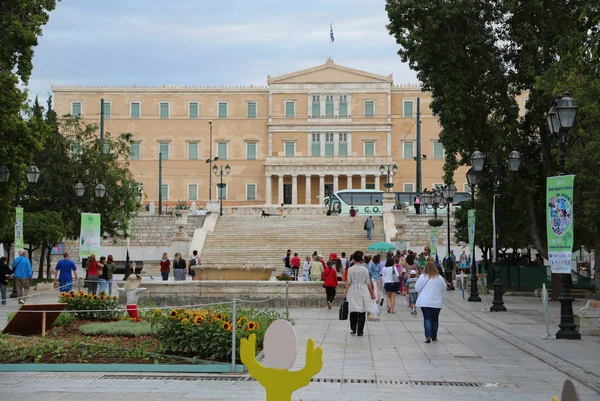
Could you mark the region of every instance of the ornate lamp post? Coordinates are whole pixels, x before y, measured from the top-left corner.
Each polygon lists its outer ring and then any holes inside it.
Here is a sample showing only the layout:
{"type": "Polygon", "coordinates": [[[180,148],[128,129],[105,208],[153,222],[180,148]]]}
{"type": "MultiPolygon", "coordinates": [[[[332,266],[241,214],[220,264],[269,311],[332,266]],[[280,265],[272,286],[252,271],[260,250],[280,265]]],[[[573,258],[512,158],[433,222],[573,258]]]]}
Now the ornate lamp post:
{"type": "MultiPolygon", "coordinates": [[[[470,283],[471,281],[471,290],[470,295],[468,299],[469,302],[481,302],[481,298],[479,297],[477,279],[476,265],[475,250],[475,244],[473,250],[471,257],[472,261],[470,283]]],[[[478,171],[475,170],[475,165],[473,161],[473,157],[477,153],[481,154],[484,161],[484,157],[481,152],[475,151],[471,159],[472,163],[472,167],[468,171],[466,175],[468,184],[471,188],[472,206],[473,210],[475,210],[475,199],[474,194],[477,183],[477,175],[478,171]]],[[[481,170],[483,167],[483,163],[477,165],[481,170]]],[[[473,236],[473,243],[475,240],[475,236],[473,236]]],[[[477,157],[481,157],[478,154],[477,157]]]]}
{"type": "MultiPolygon", "coordinates": [[[[551,133],[558,136],[559,148],[559,175],[565,175],[565,157],[566,137],[568,130],[574,126],[578,108],[575,101],[569,92],[565,92],[550,110],[547,115],[547,120],[551,133]]],[[[573,298],[570,289],[569,279],[570,273],[561,275],[561,289],[559,297],[561,305],[561,321],[559,325],[560,329],[556,334],[556,339],[581,339],[581,335],[577,330],[574,322],[573,307],[572,308],[573,298]]]]}
{"type": "Polygon", "coordinates": [[[213,172],[216,176],[220,176],[220,182],[221,183],[217,184],[220,190],[219,192],[220,208],[220,216],[223,216],[223,188],[224,190],[225,186],[223,183],[223,176],[228,176],[231,170],[230,166],[227,164],[223,170],[223,168],[222,164],[219,171],[219,167],[215,165],[213,167],[213,172]]]}
{"type": "Polygon", "coordinates": [[[452,271],[454,268],[451,258],[451,249],[450,226],[450,216],[452,203],[457,191],[456,187],[453,185],[442,186],[442,191],[447,207],[447,251],[446,266],[445,270],[446,274],[446,278],[448,282],[452,283],[452,271]]]}
{"type": "Polygon", "coordinates": [[[393,187],[393,183],[391,181],[391,177],[396,175],[398,171],[398,166],[395,164],[386,166],[382,164],[379,168],[381,175],[385,175],[387,176],[385,185],[384,185],[387,190],[387,192],[390,192],[392,187],[393,187]]]}

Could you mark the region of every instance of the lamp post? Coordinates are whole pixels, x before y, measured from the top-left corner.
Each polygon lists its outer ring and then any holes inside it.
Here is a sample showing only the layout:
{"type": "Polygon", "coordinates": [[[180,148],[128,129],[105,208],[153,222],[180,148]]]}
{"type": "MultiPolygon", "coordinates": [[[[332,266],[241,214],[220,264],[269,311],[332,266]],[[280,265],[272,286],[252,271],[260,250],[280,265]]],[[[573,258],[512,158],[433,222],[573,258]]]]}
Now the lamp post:
{"type": "Polygon", "coordinates": [[[209,126],[209,132],[210,130],[209,139],[209,159],[206,159],[206,163],[209,164],[209,205],[211,204],[212,200],[212,176],[210,172],[215,170],[213,168],[212,164],[213,162],[218,160],[219,158],[218,156],[213,158],[212,153],[212,120],[208,120],[209,126]]]}
{"type": "MultiPolygon", "coordinates": [[[[559,175],[565,175],[565,157],[566,137],[568,130],[574,126],[577,113],[577,106],[575,101],[569,92],[565,92],[559,100],[558,98],[547,115],[547,119],[549,127],[551,133],[558,136],[559,148],[559,175]]],[[[559,299],[561,306],[561,321],[559,325],[559,330],[556,334],[556,339],[581,339],[581,335],[577,330],[574,322],[573,307],[572,308],[573,298],[570,289],[569,277],[572,270],[569,267],[569,273],[565,274],[561,274],[561,289],[559,299]]]]}
{"type": "Polygon", "coordinates": [[[434,210],[434,219],[437,219],[437,210],[445,207],[443,191],[437,188],[431,191],[425,189],[422,196],[423,200],[423,209],[430,209],[434,210]]]}
{"type": "Polygon", "coordinates": [[[230,166],[227,164],[224,169],[222,165],[221,164],[220,169],[215,164],[212,169],[215,176],[220,176],[220,184],[218,184],[219,189],[220,189],[219,193],[220,207],[220,216],[223,216],[223,190],[224,186],[223,181],[223,176],[228,176],[231,170],[230,166]]]}
{"type": "MultiPolygon", "coordinates": [[[[477,173],[483,169],[483,163],[485,158],[481,152],[475,151],[471,157],[472,167],[468,171],[466,175],[468,184],[471,188],[472,208],[476,210],[474,193],[477,182],[477,173]],[[476,170],[476,164],[479,170],[476,170]],[[475,161],[473,156],[476,156],[475,161]],[[477,161],[477,164],[474,162],[477,161]]],[[[472,259],[470,283],[471,281],[471,291],[468,300],[470,302],[481,302],[481,298],[479,297],[477,281],[476,261],[475,254],[475,235],[473,235],[473,248],[471,257],[472,259]]]]}
{"type": "Polygon", "coordinates": [[[451,257],[450,220],[450,209],[457,191],[456,187],[451,184],[442,187],[442,192],[446,202],[447,208],[447,247],[446,270],[445,268],[446,276],[446,280],[450,283],[452,283],[452,271],[454,267],[451,257]]]}
{"type": "Polygon", "coordinates": [[[390,193],[392,186],[393,188],[393,184],[391,181],[391,177],[396,175],[398,171],[398,166],[395,164],[391,165],[387,165],[387,168],[385,165],[381,164],[379,168],[381,175],[385,175],[387,176],[385,185],[384,185],[388,193],[389,191],[390,193]]]}

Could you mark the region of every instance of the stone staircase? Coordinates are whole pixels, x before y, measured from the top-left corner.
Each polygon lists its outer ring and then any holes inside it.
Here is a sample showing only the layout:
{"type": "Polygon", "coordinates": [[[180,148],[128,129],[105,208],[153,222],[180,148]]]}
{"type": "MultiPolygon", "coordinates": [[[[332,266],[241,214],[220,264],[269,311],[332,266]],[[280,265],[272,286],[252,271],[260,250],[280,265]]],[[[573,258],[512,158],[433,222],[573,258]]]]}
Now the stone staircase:
{"type": "Polygon", "coordinates": [[[366,237],[366,232],[363,228],[364,217],[357,220],[355,224],[351,225],[348,217],[316,215],[307,215],[282,217],[235,216],[219,216],[215,231],[207,236],[201,255],[203,265],[255,265],[276,267],[278,271],[282,270],[284,264],[281,260],[287,249],[297,252],[303,261],[307,255],[311,255],[315,250],[326,257],[335,251],[339,256],[343,250],[349,255],[356,250],[365,250],[372,242],[385,241],[382,218],[374,216],[375,226],[371,242],[366,237]]]}

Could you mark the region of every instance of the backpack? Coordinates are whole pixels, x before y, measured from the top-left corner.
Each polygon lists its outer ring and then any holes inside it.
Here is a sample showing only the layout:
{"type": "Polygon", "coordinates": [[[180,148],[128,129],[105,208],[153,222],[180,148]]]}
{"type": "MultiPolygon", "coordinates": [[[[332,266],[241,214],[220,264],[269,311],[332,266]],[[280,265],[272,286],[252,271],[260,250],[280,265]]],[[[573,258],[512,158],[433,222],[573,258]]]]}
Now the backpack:
{"type": "Polygon", "coordinates": [[[192,266],[196,266],[197,262],[196,263],[196,258],[194,257],[193,256],[190,260],[189,264],[190,268],[192,266]]]}
{"type": "Polygon", "coordinates": [[[363,228],[365,230],[367,230],[367,224],[368,220],[369,219],[365,220],[363,228]]]}

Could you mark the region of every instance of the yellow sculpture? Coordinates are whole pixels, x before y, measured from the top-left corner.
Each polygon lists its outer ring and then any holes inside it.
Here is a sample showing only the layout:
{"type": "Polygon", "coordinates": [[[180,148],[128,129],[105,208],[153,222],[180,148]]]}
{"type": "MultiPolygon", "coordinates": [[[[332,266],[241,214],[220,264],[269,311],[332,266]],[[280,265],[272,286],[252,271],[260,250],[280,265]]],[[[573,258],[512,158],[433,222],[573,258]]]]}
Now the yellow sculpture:
{"type": "MultiPolygon", "coordinates": [[[[322,357],[323,351],[321,347],[315,348],[313,339],[309,339],[307,343],[305,367],[299,371],[292,371],[263,366],[256,359],[256,334],[251,334],[249,338],[241,340],[240,349],[240,355],[242,363],[246,366],[250,375],[260,383],[265,388],[266,394],[266,401],[291,401],[293,392],[309,384],[312,377],[317,374],[321,370],[323,363],[322,357]]],[[[297,352],[295,348],[291,348],[292,352],[297,352]]]]}

